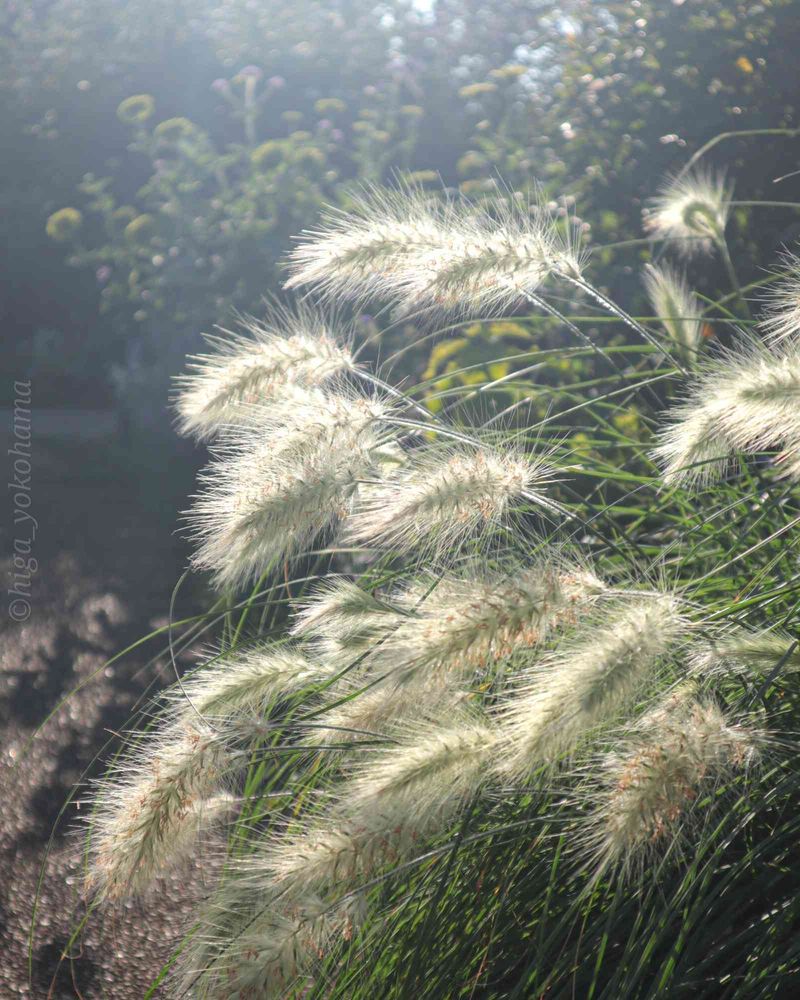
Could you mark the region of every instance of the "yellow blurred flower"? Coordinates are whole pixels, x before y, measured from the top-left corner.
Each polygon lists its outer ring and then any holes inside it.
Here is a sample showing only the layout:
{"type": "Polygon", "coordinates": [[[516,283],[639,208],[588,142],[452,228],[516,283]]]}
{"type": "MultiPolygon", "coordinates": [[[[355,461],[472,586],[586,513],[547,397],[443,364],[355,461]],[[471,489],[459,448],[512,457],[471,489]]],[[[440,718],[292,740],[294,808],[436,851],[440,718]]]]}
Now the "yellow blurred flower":
{"type": "Polygon", "coordinates": [[[65,207],[50,215],[46,223],[46,233],[53,240],[57,242],[66,242],[75,236],[80,229],[83,221],[82,212],[72,207],[65,207]]]}
{"type": "Polygon", "coordinates": [[[122,101],[117,108],[117,117],[126,124],[143,124],[155,113],[155,103],[153,97],[147,94],[141,94],[132,96],[122,101]]]}
{"type": "Polygon", "coordinates": [[[469,98],[485,94],[491,93],[497,90],[497,85],[490,82],[484,82],[480,83],[476,83],[464,86],[459,91],[459,95],[464,98],[469,98]]]}

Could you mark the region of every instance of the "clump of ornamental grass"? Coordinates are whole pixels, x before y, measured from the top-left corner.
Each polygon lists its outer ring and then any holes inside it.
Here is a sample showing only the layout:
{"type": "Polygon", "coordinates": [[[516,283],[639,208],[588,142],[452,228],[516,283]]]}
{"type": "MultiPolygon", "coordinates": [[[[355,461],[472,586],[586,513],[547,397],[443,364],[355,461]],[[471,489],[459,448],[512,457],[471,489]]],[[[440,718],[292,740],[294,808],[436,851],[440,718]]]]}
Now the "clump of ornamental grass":
{"type": "Polygon", "coordinates": [[[796,478],[800,470],[800,349],[788,343],[769,348],[754,340],[741,338],[735,346],[703,364],[685,391],[684,401],[670,409],[669,422],[662,430],[654,456],[661,465],[666,482],[702,486],[723,475],[736,461],[739,453],[754,454],[770,450],[779,450],[776,465],[785,475],[796,478]]]}
{"type": "Polygon", "coordinates": [[[177,380],[178,391],[175,403],[180,433],[204,440],[213,439],[228,426],[249,420],[250,405],[263,403],[280,395],[288,384],[322,385],[333,377],[353,368],[352,355],[347,345],[351,338],[350,332],[333,331],[323,316],[307,307],[292,310],[276,308],[264,321],[249,319],[242,321],[241,331],[207,338],[215,353],[193,357],[188,373],[177,380]]]}
{"type": "MultiPolygon", "coordinates": [[[[787,291],[769,348],[743,337],[711,360],[699,359],[704,313],[683,275],[666,265],[648,267],[644,283],[664,333],[662,341],[589,283],[572,228],[536,203],[484,204],[406,189],[368,192],[354,210],[331,213],[292,253],[290,287],[313,287],[326,299],[380,297],[407,316],[413,311],[489,315],[527,301],[611,363],[560,398],[535,431],[480,428],[427,415],[428,397],[405,384],[402,392],[354,362],[359,348],[309,307],[275,314],[195,361],[176,400],[181,430],[215,445],[188,520],[196,546],[193,562],[221,591],[221,633],[208,658],[160,701],[152,729],[134,739],[97,790],[90,828],[89,875],[97,899],[112,900],[138,893],[180,861],[223,817],[232,821],[224,866],[171,971],[174,995],[231,1000],[307,995],[330,998],[472,995],[491,979],[531,996],[561,989],[638,994],[625,948],[663,956],[690,933],[643,891],[641,929],[617,897],[629,879],[639,889],[707,844],[706,825],[724,829],[718,808],[766,746],[765,721],[787,714],[799,661],[791,631],[794,579],[776,582],[762,602],[779,628],[745,620],[761,584],[787,563],[781,532],[758,536],[761,515],[732,503],[684,546],[689,516],[671,493],[659,497],[644,439],[619,448],[619,418],[643,400],[636,381],[650,360],[679,359],[644,381],[660,385],[647,401],[669,398],[665,380],[694,367],[682,403],[671,409],[655,452],[668,483],[711,484],[737,456],[777,448],[790,475],[800,472],[800,358],[789,335],[787,291]],[[578,291],[644,337],[626,370],[547,299],[578,291]],[[576,417],[594,438],[571,485],[561,479],[562,431],[576,417]],[[597,960],[586,964],[573,948],[576,913],[597,960]],[[630,587],[659,565],[664,566],[661,588],[630,587]],[[741,544],[754,564],[750,577],[734,551],[741,544]],[[522,954],[538,967],[530,977],[513,957],[522,954]],[[596,891],[599,875],[608,876],[608,893],[596,891]],[[620,962],[607,974],[606,950],[620,962]]],[[[647,214],[648,230],[690,253],[715,249],[731,264],[725,237],[731,194],[721,175],[699,171],[672,180],[647,214]]],[[[680,980],[660,967],[654,981],[671,986],[680,980]]],[[[482,400],[495,406],[490,381],[482,400]]],[[[710,981],[694,967],[690,981],[710,981]]],[[[756,823],[756,807],[739,824],[756,823]]]]}

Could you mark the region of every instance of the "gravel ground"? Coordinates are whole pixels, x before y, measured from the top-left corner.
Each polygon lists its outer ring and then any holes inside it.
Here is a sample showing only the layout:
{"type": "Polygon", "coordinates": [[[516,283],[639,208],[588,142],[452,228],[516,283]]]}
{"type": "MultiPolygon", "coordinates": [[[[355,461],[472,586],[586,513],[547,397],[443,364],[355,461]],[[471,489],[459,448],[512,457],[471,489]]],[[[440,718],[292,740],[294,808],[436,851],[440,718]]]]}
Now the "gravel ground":
{"type": "MultiPolygon", "coordinates": [[[[87,909],[79,869],[78,808],[70,804],[59,822],[59,814],[72,788],[86,770],[95,775],[99,766],[91,763],[113,731],[123,728],[146,685],[170,680],[171,668],[164,658],[148,664],[157,647],[152,646],[106,668],[109,657],[163,621],[172,585],[186,556],[174,533],[178,496],[189,492],[192,470],[185,463],[167,479],[154,478],[154,488],[169,482],[174,493],[162,488],[162,502],[149,502],[137,483],[135,463],[98,462],[88,471],[74,450],[40,450],[34,463],[34,508],[40,524],[35,554],[40,563],[32,582],[31,617],[24,625],[12,623],[4,611],[0,666],[0,1000],[13,997],[127,1000],[142,997],[177,941],[194,898],[204,887],[202,861],[160,886],[151,900],[130,903],[101,917],[93,915],[85,931],[63,960],[72,932],[87,909]],[[29,745],[36,727],[69,691],[85,680],[89,682],[64,705],[29,745]],[[29,969],[28,944],[34,900],[42,877],[29,969]]],[[[2,550],[4,574],[10,572],[14,537],[13,512],[9,510],[2,550]]]]}

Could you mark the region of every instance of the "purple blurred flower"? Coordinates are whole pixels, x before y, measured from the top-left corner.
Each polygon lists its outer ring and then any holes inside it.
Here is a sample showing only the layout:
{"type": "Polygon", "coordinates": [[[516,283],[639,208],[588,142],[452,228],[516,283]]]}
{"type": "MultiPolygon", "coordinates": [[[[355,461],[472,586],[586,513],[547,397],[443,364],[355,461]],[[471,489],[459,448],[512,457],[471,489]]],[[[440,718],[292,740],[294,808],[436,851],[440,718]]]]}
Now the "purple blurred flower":
{"type": "Polygon", "coordinates": [[[243,78],[252,78],[257,81],[261,79],[263,75],[263,71],[259,67],[252,65],[247,65],[240,70],[237,74],[238,77],[243,78]]]}
{"type": "Polygon", "coordinates": [[[323,130],[331,129],[332,123],[329,119],[323,119],[318,122],[318,127],[323,130]]]}
{"type": "Polygon", "coordinates": [[[96,269],[96,280],[99,285],[104,285],[110,278],[112,274],[112,269],[107,265],[102,265],[96,269]]]}
{"type": "Polygon", "coordinates": [[[230,89],[230,85],[228,80],[224,78],[216,78],[211,85],[211,89],[216,92],[222,94],[228,93],[230,89]]]}
{"type": "Polygon", "coordinates": [[[333,129],[330,134],[332,140],[337,141],[341,141],[344,137],[344,133],[339,129],[333,129]]]}
{"type": "Polygon", "coordinates": [[[276,75],[269,78],[268,83],[269,87],[273,89],[279,89],[283,88],[286,84],[285,80],[282,76],[276,75]]]}

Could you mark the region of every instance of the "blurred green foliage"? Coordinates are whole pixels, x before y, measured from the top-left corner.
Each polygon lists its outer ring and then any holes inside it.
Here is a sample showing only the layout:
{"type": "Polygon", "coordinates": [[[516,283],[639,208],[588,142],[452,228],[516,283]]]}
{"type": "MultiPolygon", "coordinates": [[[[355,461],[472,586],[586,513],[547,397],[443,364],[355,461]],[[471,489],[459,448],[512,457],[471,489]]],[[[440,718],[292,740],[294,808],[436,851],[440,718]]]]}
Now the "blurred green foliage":
{"type": "MultiPolygon", "coordinates": [[[[313,223],[324,202],[345,204],[358,182],[388,182],[399,173],[435,188],[442,182],[476,196],[529,189],[537,179],[565,211],[577,211],[587,240],[597,245],[641,236],[640,211],[665,171],[674,170],[705,141],[724,130],[796,126],[800,26],[793,1],[669,0],[480,3],[476,0],[438,0],[432,5],[345,0],[280,5],[271,0],[131,0],[123,5],[91,0],[0,1],[0,121],[9,151],[0,188],[2,243],[11,248],[0,264],[7,289],[0,320],[33,343],[37,329],[61,330],[64,355],[84,354],[87,365],[110,372],[140,407],[163,408],[165,378],[214,323],[229,324],[234,310],[259,312],[262,297],[280,287],[279,261],[296,232],[313,223]]],[[[791,143],[780,135],[721,144],[713,161],[731,167],[743,199],[775,197],[774,176],[792,170],[791,143]]],[[[737,213],[736,254],[743,280],[800,230],[794,212],[743,207],[737,213]]],[[[595,255],[593,277],[626,302],[639,293],[638,267],[648,247],[595,255]]],[[[725,278],[711,266],[698,283],[711,293],[725,278]]],[[[480,353],[480,338],[466,336],[473,359],[480,353]]],[[[791,198],[792,179],[779,189],[781,200],[791,198]]]]}

